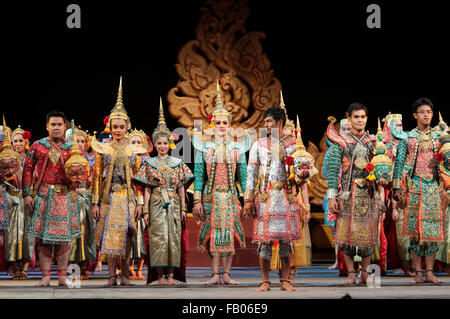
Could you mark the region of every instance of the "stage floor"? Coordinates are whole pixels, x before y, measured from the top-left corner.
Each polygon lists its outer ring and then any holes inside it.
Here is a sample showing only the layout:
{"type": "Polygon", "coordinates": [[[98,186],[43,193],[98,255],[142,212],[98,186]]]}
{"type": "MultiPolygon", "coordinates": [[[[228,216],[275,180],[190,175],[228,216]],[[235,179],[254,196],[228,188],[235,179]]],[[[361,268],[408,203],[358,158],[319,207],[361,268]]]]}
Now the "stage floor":
{"type": "Polygon", "coordinates": [[[345,278],[338,276],[338,270],[329,270],[327,265],[314,265],[310,267],[303,267],[298,270],[296,277],[298,291],[294,292],[281,291],[278,281],[278,272],[272,270],[270,277],[272,288],[269,292],[255,292],[260,280],[260,273],[258,268],[232,268],[232,278],[241,284],[237,286],[228,286],[222,285],[206,286],[202,284],[210,277],[210,269],[202,267],[191,267],[187,269],[187,283],[183,283],[175,287],[164,286],[146,285],[144,281],[134,280],[135,287],[120,287],[104,288],[108,275],[106,267],[90,276],[90,279],[81,281],[81,289],[75,288],[71,289],[57,286],[56,276],[52,276],[51,287],[43,288],[32,287],[38,282],[41,272],[30,270],[29,279],[22,281],[14,281],[4,272],[0,272],[0,299],[14,299],[18,298],[31,299],[39,298],[48,299],[116,299],[210,299],[227,299],[292,298],[309,299],[326,298],[336,299],[348,294],[353,298],[361,298],[414,299],[419,298],[450,299],[450,277],[445,273],[436,274],[443,283],[439,285],[427,284],[414,284],[412,278],[388,272],[386,276],[381,276],[381,287],[369,289],[366,285],[356,285],[348,287],[342,284],[345,278]]]}

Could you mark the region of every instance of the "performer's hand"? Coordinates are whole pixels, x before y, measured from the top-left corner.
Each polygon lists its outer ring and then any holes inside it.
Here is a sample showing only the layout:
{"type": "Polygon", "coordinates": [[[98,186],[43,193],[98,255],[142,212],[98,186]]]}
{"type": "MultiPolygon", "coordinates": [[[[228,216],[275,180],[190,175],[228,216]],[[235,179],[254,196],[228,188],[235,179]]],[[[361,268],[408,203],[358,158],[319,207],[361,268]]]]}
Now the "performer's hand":
{"type": "Polygon", "coordinates": [[[377,184],[378,184],[384,187],[388,185],[388,183],[386,179],[382,178],[380,178],[378,182],[377,180],[377,184]]]}
{"type": "Polygon", "coordinates": [[[393,199],[398,202],[400,202],[402,198],[400,197],[402,197],[402,193],[401,190],[396,189],[395,191],[394,189],[393,195],[393,199]]]}
{"type": "Polygon", "coordinates": [[[199,219],[203,219],[203,214],[204,216],[203,206],[201,202],[198,202],[194,204],[193,210],[193,214],[199,218],[199,219]]]}
{"type": "Polygon", "coordinates": [[[28,196],[24,197],[24,205],[26,209],[30,212],[33,212],[34,206],[34,201],[32,197],[31,196],[28,196]]]}
{"type": "Polygon", "coordinates": [[[311,214],[309,210],[305,216],[305,220],[304,223],[307,224],[309,223],[311,216],[311,214]]]}
{"type": "Polygon", "coordinates": [[[181,219],[183,224],[186,223],[186,217],[187,219],[186,213],[185,211],[181,211],[181,219]]]}
{"type": "Polygon", "coordinates": [[[98,221],[100,218],[100,213],[98,204],[92,204],[91,212],[93,217],[98,221]]]}
{"type": "Polygon", "coordinates": [[[255,216],[254,211],[254,206],[253,202],[249,201],[244,204],[243,217],[245,218],[251,216],[255,216]]]}
{"type": "Polygon", "coordinates": [[[334,214],[338,214],[339,210],[339,206],[337,201],[335,200],[337,199],[332,198],[330,199],[329,200],[329,211],[334,214]]]}
{"type": "Polygon", "coordinates": [[[135,209],[135,211],[134,215],[136,220],[140,220],[138,219],[140,218],[142,214],[143,206],[141,205],[137,205],[135,209]]]}
{"type": "Polygon", "coordinates": [[[146,225],[149,226],[150,226],[150,215],[151,214],[148,213],[144,214],[143,218],[146,225]]]}
{"type": "Polygon", "coordinates": [[[395,207],[392,212],[392,218],[394,222],[398,222],[399,220],[399,212],[395,207]]]}

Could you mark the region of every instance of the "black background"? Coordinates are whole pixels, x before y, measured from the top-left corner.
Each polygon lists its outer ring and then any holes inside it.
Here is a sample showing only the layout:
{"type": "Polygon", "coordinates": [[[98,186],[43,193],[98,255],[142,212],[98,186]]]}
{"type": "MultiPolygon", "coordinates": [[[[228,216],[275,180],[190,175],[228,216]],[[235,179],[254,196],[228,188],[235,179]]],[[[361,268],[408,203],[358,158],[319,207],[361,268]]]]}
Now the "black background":
{"type": "MultiPolygon", "coordinates": [[[[148,1],[144,2],[76,1],[38,2],[19,2],[1,6],[1,17],[3,81],[0,104],[8,125],[14,129],[19,124],[33,133],[33,140],[45,136],[45,114],[52,109],[61,109],[85,129],[100,130],[104,127],[102,121],[114,105],[120,75],[123,75],[124,104],[131,118],[133,126],[151,133],[156,125],[159,96],[165,97],[178,80],[174,66],[177,62],[177,53],[186,42],[194,39],[201,8],[207,1],[148,1]],[[81,6],[81,29],[67,29],[67,7],[72,2],[81,6]]],[[[388,111],[403,113],[405,129],[412,129],[415,125],[410,109],[414,100],[422,96],[429,97],[444,117],[448,119],[448,84],[450,55],[447,46],[449,29],[444,9],[439,4],[426,2],[378,1],[318,1],[310,2],[281,0],[277,1],[249,0],[250,15],[245,25],[247,31],[263,31],[267,37],[261,42],[277,78],[281,81],[289,115],[292,120],[297,113],[301,119],[304,141],[319,143],[327,124],[327,116],[333,115],[340,119],[351,102],[359,100],[369,108],[368,130],[375,133],[377,116],[384,117],[388,111]],[[368,29],[366,8],[371,2],[381,6],[381,29],[368,29]]],[[[173,129],[178,126],[176,120],[167,118],[168,125],[173,129]]],[[[433,123],[437,124],[437,111],[433,123]]]]}

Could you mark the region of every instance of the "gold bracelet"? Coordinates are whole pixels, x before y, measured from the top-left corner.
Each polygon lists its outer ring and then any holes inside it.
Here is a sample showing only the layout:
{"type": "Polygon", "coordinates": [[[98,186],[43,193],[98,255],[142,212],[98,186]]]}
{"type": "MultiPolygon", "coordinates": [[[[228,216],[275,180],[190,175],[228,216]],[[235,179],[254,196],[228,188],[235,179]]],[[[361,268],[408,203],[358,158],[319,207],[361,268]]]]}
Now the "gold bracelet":
{"type": "Polygon", "coordinates": [[[143,213],[146,214],[144,213],[149,213],[149,209],[148,205],[145,205],[143,208],[143,213]]]}
{"type": "Polygon", "coordinates": [[[182,203],[180,209],[182,211],[187,211],[187,207],[186,203],[182,203]]]}

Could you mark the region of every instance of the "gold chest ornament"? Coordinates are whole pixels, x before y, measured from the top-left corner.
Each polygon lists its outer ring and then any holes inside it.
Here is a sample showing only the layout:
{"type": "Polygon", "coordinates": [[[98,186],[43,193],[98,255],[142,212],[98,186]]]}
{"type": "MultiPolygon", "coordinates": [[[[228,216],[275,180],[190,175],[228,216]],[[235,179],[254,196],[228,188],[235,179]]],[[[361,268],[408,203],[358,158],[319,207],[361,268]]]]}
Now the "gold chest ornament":
{"type": "Polygon", "coordinates": [[[58,161],[61,156],[61,153],[54,147],[52,147],[48,153],[48,156],[54,167],[56,165],[58,161]]]}
{"type": "Polygon", "coordinates": [[[354,161],[355,166],[359,169],[361,170],[365,169],[365,168],[367,164],[368,163],[366,159],[367,157],[367,149],[363,146],[359,142],[355,148],[355,155],[356,159],[354,161]]]}

